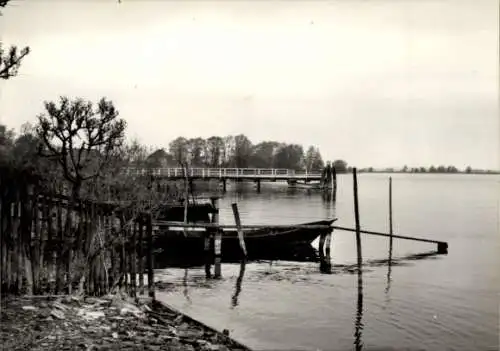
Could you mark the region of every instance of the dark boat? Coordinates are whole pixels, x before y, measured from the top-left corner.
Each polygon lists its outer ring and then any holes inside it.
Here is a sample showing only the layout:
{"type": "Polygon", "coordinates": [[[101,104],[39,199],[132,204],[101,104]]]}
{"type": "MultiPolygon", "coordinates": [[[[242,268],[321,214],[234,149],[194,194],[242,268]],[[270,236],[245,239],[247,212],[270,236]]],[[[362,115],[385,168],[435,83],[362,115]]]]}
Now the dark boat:
{"type": "MultiPolygon", "coordinates": [[[[298,228],[294,225],[275,227],[271,226],[257,229],[244,229],[244,235],[248,260],[278,260],[317,261],[317,253],[311,244],[320,234],[331,231],[329,227],[336,219],[304,223],[300,225],[318,225],[325,226],[325,228],[298,228]]],[[[204,245],[205,229],[189,229],[185,231],[181,228],[176,229],[171,227],[167,230],[158,228],[154,235],[154,246],[157,251],[156,260],[161,265],[168,265],[177,263],[188,265],[203,264],[205,259],[204,245]]],[[[232,229],[226,230],[222,233],[221,249],[223,262],[238,262],[242,256],[237,230],[232,229]]],[[[213,260],[213,240],[210,253],[213,260]]]]}

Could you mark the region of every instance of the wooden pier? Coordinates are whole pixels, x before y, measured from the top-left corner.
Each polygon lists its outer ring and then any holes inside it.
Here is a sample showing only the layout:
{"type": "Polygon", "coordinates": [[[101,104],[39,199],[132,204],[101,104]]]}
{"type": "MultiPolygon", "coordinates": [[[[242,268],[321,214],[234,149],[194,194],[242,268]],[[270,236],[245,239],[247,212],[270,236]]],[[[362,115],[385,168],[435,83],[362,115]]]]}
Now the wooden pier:
{"type": "MultiPolygon", "coordinates": [[[[188,179],[221,180],[234,180],[289,181],[318,181],[322,179],[322,172],[316,172],[298,171],[287,169],[275,169],[253,168],[188,168],[187,173],[188,179]]],[[[139,176],[151,176],[156,178],[177,179],[183,179],[186,177],[184,168],[126,168],[122,170],[126,175],[139,176]]]]}

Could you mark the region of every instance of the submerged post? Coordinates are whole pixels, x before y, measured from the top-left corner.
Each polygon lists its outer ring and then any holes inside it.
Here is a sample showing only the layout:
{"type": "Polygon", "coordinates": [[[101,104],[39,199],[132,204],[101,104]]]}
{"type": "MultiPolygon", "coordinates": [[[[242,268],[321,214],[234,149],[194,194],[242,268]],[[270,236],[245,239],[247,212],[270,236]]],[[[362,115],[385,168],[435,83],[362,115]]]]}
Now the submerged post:
{"type": "Polygon", "coordinates": [[[241,222],[237,205],[237,203],[232,203],[232,208],[238,233],[239,242],[241,250],[242,250],[243,256],[245,259],[247,256],[247,252],[245,243],[244,238],[244,233],[241,227],[241,222]]]}
{"type": "Polygon", "coordinates": [[[360,227],[359,212],[358,193],[357,174],[357,170],[355,166],[352,171],[353,171],[353,182],[354,204],[355,219],[356,233],[356,238],[357,258],[357,262],[359,269],[361,269],[362,261],[362,250],[361,246],[360,227]]]}
{"type": "Polygon", "coordinates": [[[439,254],[447,254],[448,252],[448,244],[445,242],[438,242],[437,246],[437,250],[439,254]]]}

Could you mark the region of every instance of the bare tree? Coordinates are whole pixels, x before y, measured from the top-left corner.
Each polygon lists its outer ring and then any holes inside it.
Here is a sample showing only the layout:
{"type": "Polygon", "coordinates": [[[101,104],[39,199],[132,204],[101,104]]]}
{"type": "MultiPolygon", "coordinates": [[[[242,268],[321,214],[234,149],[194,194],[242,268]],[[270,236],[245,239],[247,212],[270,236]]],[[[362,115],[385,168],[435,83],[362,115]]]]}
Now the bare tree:
{"type": "Polygon", "coordinates": [[[84,181],[98,177],[104,166],[111,158],[114,150],[123,144],[126,122],[118,117],[118,112],[111,101],[102,98],[95,109],[91,102],[78,99],[71,101],[66,97],[61,97],[59,107],[53,102],[45,102],[46,114],[38,115],[38,125],[36,129],[38,137],[43,141],[44,149],[41,153],[45,156],[55,159],[61,166],[64,176],[72,185],[72,197],[76,200],[79,196],[81,187],[84,181]]]}
{"type": "MultiPolygon", "coordinates": [[[[17,75],[22,59],[30,53],[30,47],[25,47],[20,50],[16,46],[12,46],[6,50],[4,48],[0,40],[0,79],[8,79],[17,75]]],[[[0,0],[0,8],[4,8],[10,0],[0,0]]],[[[2,14],[0,11],[0,17],[2,14]]]]}

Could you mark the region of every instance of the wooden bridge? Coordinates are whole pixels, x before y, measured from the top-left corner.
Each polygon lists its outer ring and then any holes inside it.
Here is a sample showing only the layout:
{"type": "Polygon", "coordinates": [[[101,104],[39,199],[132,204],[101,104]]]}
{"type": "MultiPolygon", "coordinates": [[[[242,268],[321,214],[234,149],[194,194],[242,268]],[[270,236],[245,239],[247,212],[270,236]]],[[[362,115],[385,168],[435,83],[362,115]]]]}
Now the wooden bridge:
{"type": "MultiPolygon", "coordinates": [[[[316,172],[298,171],[286,169],[241,168],[189,168],[187,172],[187,177],[191,179],[207,179],[234,180],[243,179],[247,180],[286,181],[320,181],[322,176],[321,172],[316,172]]],[[[150,175],[156,177],[174,179],[182,179],[186,177],[185,170],[181,168],[127,168],[123,171],[128,175],[150,175]]]]}

